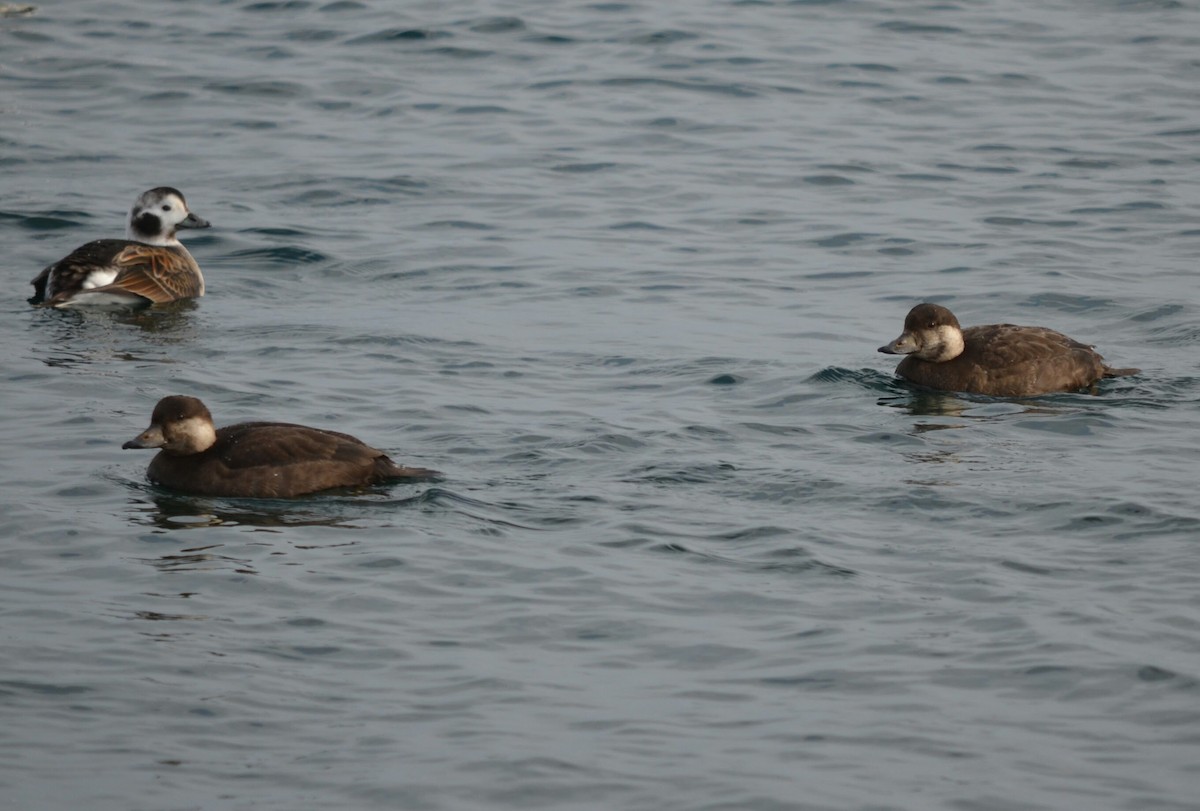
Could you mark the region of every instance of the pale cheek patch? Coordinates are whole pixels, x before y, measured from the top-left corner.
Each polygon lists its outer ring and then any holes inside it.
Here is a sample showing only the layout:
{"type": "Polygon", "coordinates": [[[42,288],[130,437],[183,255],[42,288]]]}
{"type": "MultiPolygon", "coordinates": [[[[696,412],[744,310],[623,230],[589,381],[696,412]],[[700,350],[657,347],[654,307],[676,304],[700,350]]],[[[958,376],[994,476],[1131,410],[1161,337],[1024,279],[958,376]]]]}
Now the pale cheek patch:
{"type": "Polygon", "coordinates": [[[938,361],[948,361],[962,354],[965,346],[961,331],[949,326],[942,326],[937,329],[940,347],[937,358],[938,361]]]}
{"type": "Polygon", "coordinates": [[[200,452],[212,446],[216,440],[215,430],[211,423],[198,417],[191,417],[173,425],[171,443],[172,448],[194,452],[200,452]]]}

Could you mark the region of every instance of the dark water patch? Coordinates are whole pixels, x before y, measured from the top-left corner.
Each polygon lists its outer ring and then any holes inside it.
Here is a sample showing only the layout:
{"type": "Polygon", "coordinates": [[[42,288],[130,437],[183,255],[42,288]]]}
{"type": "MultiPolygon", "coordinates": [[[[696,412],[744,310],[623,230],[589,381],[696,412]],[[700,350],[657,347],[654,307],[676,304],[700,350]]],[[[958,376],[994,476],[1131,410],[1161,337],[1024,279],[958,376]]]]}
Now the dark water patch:
{"type": "Polygon", "coordinates": [[[243,11],[254,13],[262,13],[293,12],[305,10],[311,7],[312,3],[307,0],[278,0],[275,2],[257,2],[248,4],[242,7],[243,11]]]}
{"type": "Polygon", "coordinates": [[[6,694],[11,697],[36,695],[49,696],[69,696],[80,695],[94,692],[94,688],[82,685],[78,685],[44,682],[28,682],[16,680],[2,680],[0,684],[0,694],[6,694]]]}
{"type": "Polygon", "coordinates": [[[1143,323],[1151,323],[1169,317],[1178,315],[1185,312],[1185,307],[1177,303],[1163,303],[1155,306],[1143,312],[1134,314],[1128,318],[1133,321],[1143,323]]]}
{"type": "MultiPolygon", "coordinates": [[[[733,566],[744,571],[777,574],[830,576],[840,579],[856,577],[858,573],[851,569],[824,561],[815,556],[808,550],[799,546],[790,546],[744,557],[732,554],[724,549],[700,548],[700,543],[690,544],[680,541],[675,541],[652,548],[653,550],[689,555],[704,563],[733,566]]],[[[723,542],[741,540],[735,536],[731,539],[719,536],[706,540],[723,542]]],[[[794,531],[780,530],[787,536],[795,535],[794,531]]]]}
{"type": "Polygon", "coordinates": [[[622,479],[627,482],[666,485],[700,484],[726,481],[736,472],[736,468],[726,463],[700,464],[683,467],[679,467],[651,464],[640,467],[631,472],[629,478],[622,479]]]}
{"type": "MultiPolygon", "coordinates": [[[[1163,325],[1147,330],[1146,334],[1148,342],[1152,345],[1185,347],[1200,345],[1200,323],[1189,322],[1187,323],[1163,325]]],[[[1190,386],[1195,380],[1190,377],[1180,377],[1175,380],[1176,385],[1190,386]]]]}
{"type": "Polygon", "coordinates": [[[22,42],[37,45],[49,45],[57,42],[56,38],[44,32],[30,29],[17,29],[8,31],[3,34],[16,42],[22,42]]]}
{"type": "Polygon", "coordinates": [[[487,231],[496,230],[494,226],[481,222],[462,220],[437,220],[424,223],[424,227],[431,228],[440,228],[462,230],[487,231]]]}
{"type": "Polygon", "coordinates": [[[1142,681],[1153,683],[1172,680],[1178,678],[1179,674],[1170,670],[1150,665],[1146,665],[1138,668],[1137,673],[1137,678],[1142,681]]]}
{"type": "MultiPolygon", "coordinates": [[[[550,447],[577,450],[588,455],[604,455],[637,451],[646,447],[647,443],[631,435],[614,433],[606,433],[580,440],[559,441],[547,442],[544,437],[533,440],[541,444],[545,444],[550,447]]],[[[521,441],[518,437],[515,441],[521,441]]]]}
{"type": "Polygon", "coordinates": [[[0,212],[0,222],[12,223],[21,228],[32,231],[53,231],[82,228],[89,215],[81,212],[65,212],[48,212],[39,214],[27,215],[10,212],[0,212]]]}
{"type": "Polygon", "coordinates": [[[1026,227],[1031,226],[1055,228],[1067,228],[1081,226],[1082,222],[1078,220],[1036,220],[1029,218],[999,216],[985,217],[982,221],[987,224],[1008,227],[1026,227]]]}
{"type": "Polygon", "coordinates": [[[153,104],[168,104],[183,103],[188,101],[193,98],[193,94],[186,91],[181,91],[173,90],[171,91],[159,91],[146,94],[140,97],[142,102],[153,104]]]}
{"type": "Polygon", "coordinates": [[[1167,208],[1163,204],[1152,201],[1134,201],[1115,206],[1099,207],[1087,207],[1068,210],[1069,214],[1096,214],[1119,213],[1141,210],[1161,210],[1167,208]]]}
{"type": "Polygon", "coordinates": [[[1176,11],[1188,7],[1179,0],[1115,0],[1115,8],[1119,11],[1176,11]]]}
{"type": "MultiPolygon", "coordinates": [[[[578,43],[582,40],[570,36],[554,34],[537,34],[524,37],[523,41],[528,43],[537,45],[556,46],[573,45],[578,43]]],[[[565,82],[562,84],[569,84],[569,82],[565,82]]]]}
{"type": "Polygon", "coordinates": [[[770,554],[766,560],[746,561],[745,564],[758,571],[774,573],[797,574],[813,574],[841,579],[858,577],[859,572],[847,567],[826,562],[814,556],[806,550],[796,549],[794,550],[779,550],[770,554]]]}
{"type": "Polygon", "coordinates": [[[430,49],[429,53],[456,59],[470,60],[485,59],[494,56],[495,52],[490,50],[442,46],[436,48],[430,49]]]}
{"type": "Polygon", "coordinates": [[[337,39],[341,36],[340,32],[329,29],[300,29],[288,32],[284,36],[285,40],[289,42],[297,42],[309,44],[329,42],[337,39]]]}
{"type": "Polygon", "coordinates": [[[752,98],[759,95],[757,91],[741,83],[726,83],[702,81],[669,80],[652,77],[623,77],[599,81],[601,87],[636,88],[650,87],[735,97],[740,98],[752,98]]]}
{"type": "Polygon", "coordinates": [[[334,2],[328,3],[320,7],[319,11],[330,13],[358,11],[366,10],[369,7],[364,3],[357,0],[337,0],[334,2]]]}
{"type": "Polygon", "coordinates": [[[430,41],[448,38],[454,36],[450,32],[430,29],[410,28],[388,28],[370,34],[356,37],[347,40],[348,45],[364,45],[386,43],[396,43],[430,41]]]}
{"type": "Polygon", "coordinates": [[[860,243],[864,241],[877,238],[882,235],[875,233],[851,232],[846,232],[827,237],[811,240],[812,244],[825,248],[841,248],[860,243]]]}
{"type": "Polygon", "coordinates": [[[229,121],[229,126],[233,128],[253,130],[262,130],[266,131],[280,128],[279,123],[275,121],[265,120],[254,120],[241,119],[229,121]]]}
{"type": "Polygon", "coordinates": [[[877,170],[869,166],[862,164],[825,164],[817,167],[825,171],[836,173],[876,173],[877,170]]]}
{"type": "Polygon", "coordinates": [[[464,495],[443,487],[432,487],[414,499],[414,504],[419,504],[425,509],[447,510],[471,519],[475,523],[501,531],[514,529],[527,530],[552,529],[575,525],[582,520],[575,516],[558,513],[548,513],[544,507],[510,501],[498,501],[494,503],[464,495]],[[523,523],[518,523],[513,514],[519,514],[523,523]]]}
{"type": "Polygon", "coordinates": [[[521,18],[513,16],[502,16],[483,19],[473,22],[468,26],[471,31],[488,34],[507,33],[525,30],[526,24],[521,18]]]}
{"type": "Polygon", "coordinates": [[[905,174],[899,174],[895,176],[897,179],[909,182],[957,182],[959,178],[949,175],[944,175],[929,173],[909,173],[905,174]]]}
{"type": "Polygon", "coordinates": [[[840,175],[810,175],[802,178],[804,183],[817,186],[837,186],[854,185],[855,181],[840,175]]]}
{"type": "Polygon", "coordinates": [[[890,385],[895,379],[891,373],[883,373],[878,370],[869,368],[851,369],[843,367],[830,366],[813,373],[807,380],[811,382],[828,383],[838,383],[849,382],[868,389],[877,390],[882,385],[890,385]]]}
{"type": "Polygon", "coordinates": [[[1007,569],[1025,574],[1029,574],[1041,576],[1055,576],[1063,574],[1063,570],[1050,568],[1031,564],[1013,560],[1001,560],[1000,565],[1007,569]]]}
{"type": "Polygon", "coordinates": [[[908,21],[890,21],[878,24],[878,27],[895,33],[923,35],[950,35],[963,33],[962,29],[955,27],[920,23],[908,21]]]}
{"type": "Polygon", "coordinates": [[[805,427],[794,425],[780,425],[757,422],[743,422],[738,426],[747,430],[774,436],[806,436],[811,435],[813,431],[805,427]]]}
{"type": "Polygon", "coordinates": [[[427,180],[404,174],[398,175],[355,178],[353,182],[356,186],[383,192],[416,195],[423,193],[431,188],[432,184],[427,180]]]}
{"type": "Polygon", "coordinates": [[[460,107],[453,108],[452,113],[459,115],[491,115],[506,114],[514,111],[508,108],[497,105],[469,105],[460,107]]]}
{"type": "Polygon", "coordinates": [[[612,230],[624,231],[629,230],[668,231],[679,230],[646,221],[627,221],[625,222],[620,222],[607,226],[612,230]]]}
{"type": "Polygon", "coordinates": [[[1121,164],[1117,161],[1096,159],[1078,158],[1072,158],[1057,163],[1056,165],[1066,168],[1074,169],[1093,170],[1099,170],[1119,168],[1121,164]]]}
{"type": "Polygon", "coordinates": [[[969,166],[961,164],[943,163],[936,164],[937,168],[943,170],[959,172],[969,172],[987,174],[1015,174],[1021,172],[1020,168],[1013,166],[969,166]]]}
{"type": "Polygon", "coordinates": [[[238,233],[258,234],[276,237],[303,238],[310,238],[314,235],[307,231],[284,227],[260,226],[262,227],[252,227],[241,229],[238,233]]]}
{"type": "MultiPolygon", "coordinates": [[[[770,525],[765,525],[721,532],[709,536],[712,540],[731,541],[739,542],[790,536],[793,532],[788,528],[770,525]]],[[[789,550],[789,554],[793,553],[807,555],[802,549],[789,550]]]]}
{"type": "Polygon", "coordinates": [[[528,89],[533,90],[554,90],[581,84],[575,80],[567,79],[557,79],[555,80],[541,81],[528,84],[528,89]]]}
{"type": "Polygon", "coordinates": [[[1021,302],[1021,306],[1052,309],[1061,312],[1077,314],[1106,311],[1114,309],[1115,303],[1112,299],[1086,295],[1058,293],[1039,293],[1027,297],[1021,302]]]}
{"type": "MultiPolygon", "coordinates": [[[[878,82],[862,80],[841,80],[834,83],[836,87],[847,90],[883,90],[888,86],[878,82]]],[[[878,102],[881,100],[874,100],[878,102]]]]}
{"type": "Polygon", "coordinates": [[[614,285],[609,286],[590,285],[579,287],[571,288],[570,293],[572,297],[612,297],[624,295],[626,291],[621,287],[614,285]]]}
{"type": "Polygon", "coordinates": [[[723,373],[711,378],[707,381],[710,385],[725,386],[729,386],[736,385],[745,381],[745,377],[730,373],[723,373]]]}
{"type": "Polygon", "coordinates": [[[879,63],[828,63],[825,68],[836,69],[850,68],[866,72],[893,73],[899,72],[897,68],[891,65],[879,63]]]}
{"type": "Polygon", "coordinates": [[[855,442],[870,444],[877,444],[891,446],[923,446],[923,440],[914,435],[883,431],[884,432],[872,432],[858,435],[854,438],[855,442]]]}
{"type": "Polygon", "coordinates": [[[209,616],[194,614],[167,614],[162,612],[142,610],[133,613],[133,617],[140,620],[153,621],[157,622],[164,621],[168,622],[185,621],[207,621],[213,619],[209,616]]]}
{"type": "Polygon", "coordinates": [[[253,264],[282,265],[313,264],[328,261],[329,257],[317,251],[293,246],[277,246],[264,248],[240,250],[231,253],[223,257],[223,261],[229,262],[253,260],[253,264]]]}
{"type": "Polygon", "coordinates": [[[263,80],[259,81],[221,82],[205,84],[205,89],[218,93],[232,95],[253,97],[263,99],[295,99],[304,97],[309,94],[309,89],[304,84],[275,80],[263,80]]]}
{"type": "Polygon", "coordinates": [[[583,163],[561,164],[551,167],[551,171],[564,173],[577,174],[585,174],[604,171],[615,168],[619,165],[612,162],[596,162],[594,163],[583,163]]]}
{"type": "Polygon", "coordinates": [[[628,41],[632,44],[656,46],[697,39],[698,35],[687,31],[666,29],[632,36],[628,41]]]}
{"type": "MultiPolygon", "coordinates": [[[[214,571],[231,571],[235,573],[254,576],[259,574],[251,565],[251,561],[224,554],[218,554],[210,550],[221,548],[221,543],[209,546],[182,550],[176,553],[170,553],[151,558],[139,558],[139,562],[155,569],[164,574],[177,574],[214,571]]],[[[206,526],[202,516],[198,516],[197,526],[206,526]]]]}
{"type": "Polygon", "coordinates": [[[876,275],[874,271],[822,271],[802,275],[802,278],[812,281],[841,281],[853,279],[860,279],[872,277],[876,275]]]}

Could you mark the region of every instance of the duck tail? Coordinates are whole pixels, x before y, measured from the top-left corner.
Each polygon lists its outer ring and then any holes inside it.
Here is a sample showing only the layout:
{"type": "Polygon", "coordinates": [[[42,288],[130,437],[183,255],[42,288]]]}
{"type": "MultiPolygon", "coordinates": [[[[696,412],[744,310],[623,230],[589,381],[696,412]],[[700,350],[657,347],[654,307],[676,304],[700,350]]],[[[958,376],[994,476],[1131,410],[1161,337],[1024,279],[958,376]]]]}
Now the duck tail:
{"type": "Polygon", "coordinates": [[[1124,376],[1129,376],[1138,374],[1142,371],[1137,368],[1128,367],[1126,368],[1114,368],[1105,366],[1103,376],[1106,378],[1124,376]]]}

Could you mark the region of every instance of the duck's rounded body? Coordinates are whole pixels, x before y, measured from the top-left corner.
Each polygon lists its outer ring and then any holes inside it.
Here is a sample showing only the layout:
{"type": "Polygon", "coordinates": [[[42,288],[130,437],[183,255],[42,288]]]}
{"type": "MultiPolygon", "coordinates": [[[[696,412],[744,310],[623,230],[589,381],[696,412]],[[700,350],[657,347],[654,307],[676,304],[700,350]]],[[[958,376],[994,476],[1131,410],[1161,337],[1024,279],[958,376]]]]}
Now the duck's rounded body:
{"type": "Polygon", "coordinates": [[[32,303],[59,308],[83,305],[117,306],[136,306],[201,296],[205,293],[204,278],[196,261],[177,238],[177,230],[191,228],[207,228],[210,224],[190,211],[181,192],[171,187],[159,187],[142,193],[130,210],[126,239],[102,239],[89,242],[46,268],[30,282],[35,290],[32,303]]]}
{"type": "Polygon", "coordinates": [[[898,338],[877,350],[884,353],[908,355],[897,366],[895,373],[914,383],[935,389],[1003,397],[1021,397],[1089,388],[1102,378],[1138,373],[1137,369],[1109,367],[1092,347],[1048,328],[998,324],[962,328],[951,311],[940,305],[925,303],[912,308],[905,320],[904,330],[898,338]]]}
{"type": "Polygon", "coordinates": [[[288,498],[336,488],[362,487],[402,478],[438,478],[437,471],[396,465],[386,454],[347,434],[288,423],[248,422],[215,429],[209,411],[199,399],[183,396],[172,396],[161,399],[154,409],[149,429],[122,446],[126,449],[161,448],[146,472],[151,482],[168,488],[199,495],[256,498],[288,498]]]}

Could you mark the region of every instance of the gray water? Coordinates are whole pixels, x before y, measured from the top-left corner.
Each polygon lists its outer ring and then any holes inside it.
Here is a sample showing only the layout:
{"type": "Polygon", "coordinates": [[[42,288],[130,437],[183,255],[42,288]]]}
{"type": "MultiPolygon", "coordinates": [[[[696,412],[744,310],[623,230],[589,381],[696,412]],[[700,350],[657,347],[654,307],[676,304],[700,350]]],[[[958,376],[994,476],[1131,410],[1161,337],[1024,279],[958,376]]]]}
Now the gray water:
{"type": "Polygon", "coordinates": [[[1196,273],[1200,257],[1200,5],[1188,2],[501,2],[96,2],[50,3],[0,19],[0,230],[5,251],[0,406],[0,791],[5,809],[470,809],[825,810],[1195,809],[1200,806],[1200,434],[1196,273]],[[219,424],[271,418],[349,431],[407,463],[442,469],[446,481],[266,502],[181,497],[145,482],[148,454],[119,449],[145,426],[157,398],[178,392],[204,398],[219,424]],[[878,346],[896,336],[909,306],[928,298],[951,306],[964,321],[1046,324],[1097,346],[1112,364],[1144,369],[1088,392],[1014,401],[918,392],[897,382],[878,346]],[[88,239],[122,235],[126,210],[143,188],[175,185],[215,228],[189,236],[210,292],[197,302],[137,313],[44,311],[25,303],[36,271],[88,239]]]}

